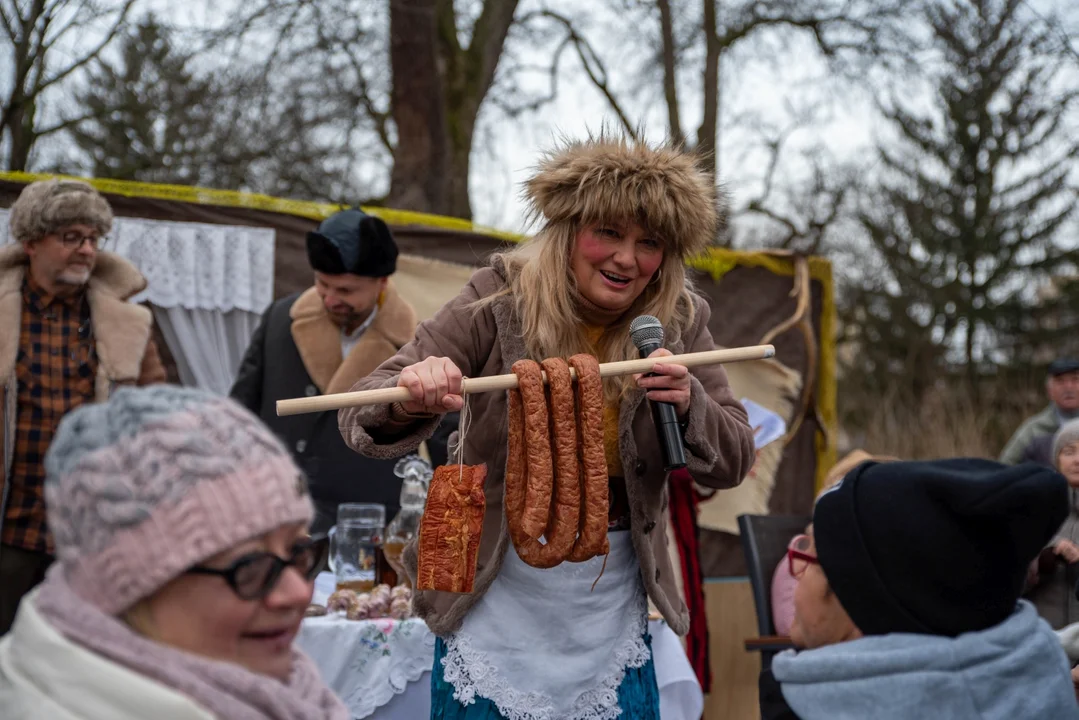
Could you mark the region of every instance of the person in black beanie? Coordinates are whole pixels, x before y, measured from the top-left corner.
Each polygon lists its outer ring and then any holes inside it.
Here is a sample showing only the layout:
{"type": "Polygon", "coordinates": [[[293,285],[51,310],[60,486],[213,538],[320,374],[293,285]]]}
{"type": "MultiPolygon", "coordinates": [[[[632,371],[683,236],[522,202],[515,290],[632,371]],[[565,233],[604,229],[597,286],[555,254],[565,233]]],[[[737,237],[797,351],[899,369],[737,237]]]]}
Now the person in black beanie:
{"type": "Polygon", "coordinates": [[[788,554],[792,574],[799,578],[791,638],[801,650],[783,652],[773,660],[771,671],[789,708],[770,717],[838,720],[871,717],[880,720],[933,717],[966,720],[1079,717],[1067,659],[1056,635],[1020,595],[1030,562],[1056,532],[1067,511],[1067,482],[1058,472],[1035,464],[1011,466],[977,458],[917,462],[863,463],[817,500],[810,533],[793,539],[788,554]]]}
{"type": "Polygon", "coordinates": [[[371,502],[386,505],[388,522],[398,511],[401,480],[393,472],[395,460],[374,460],[355,453],[344,442],[339,430],[336,411],[281,417],[276,412],[277,400],[347,391],[412,339],[418,321],[414,308],[397,293],[390,278],[395,272],[399,248],[384,221],[355,208],[335,213],[307,235],[307,255],[315,278],[312,288],[276,301],[267,309],[249,345],[230,395],[256,414],[281,437],[308,478],[316,511],[311,531],[321,535],[335,522],[337,505],[348,502],[371,502]]]}

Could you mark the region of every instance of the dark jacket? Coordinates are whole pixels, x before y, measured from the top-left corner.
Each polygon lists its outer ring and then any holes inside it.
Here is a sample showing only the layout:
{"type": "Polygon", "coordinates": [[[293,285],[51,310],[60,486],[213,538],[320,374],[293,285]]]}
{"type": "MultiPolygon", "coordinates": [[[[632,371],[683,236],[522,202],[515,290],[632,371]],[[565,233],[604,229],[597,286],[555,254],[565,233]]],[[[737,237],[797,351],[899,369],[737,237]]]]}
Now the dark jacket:
{"type": "Polygon", "coordinates": [[[798,716],[792,711],[783,696],[780,685],[776,680],[769,667],[761,671],[759,675],[759,699],[761,720],[799,720],[798,716]]]}
{"type": "Polygon", "coordinates": [[[335,522],[337,504],[348,502],[369,502],[385,504],[387,524],[398,511],[401,481],[394,473],[395,459],[374,460],[360,455],[343,443],[336,411],[279,417],[276,412],[277,400],[347,391],[359,380],[404,346],[412,337],[416,324],[415,313],[390,285],[374,321],[344,360],[341,356],[341,331],[330,319],[314,289],[278,300],[265,312],[246,353],[230,395],[254,412],[283,440],[308,478],[317,513],[311,531],[322,534],[335,522]]]}
{"type": "Polygon", "coordinates": [[[1052,446],[1055,435],[1055,434],[1040,435],[1032,438],[1023,451],[1021,462],[1033,462],[1041,465],[1056,468],[1055,458],[1052,457],[1052,446]]]}
{"type": "Polygon", "coordinates": [[[999,458],[1001,463],[1013,465],[1026,461],[1031,461],[1050,466],[1056,465],[1050,455],[1051,439],[1060,426],[1060,419],[1054,405],[1050,404],[1047,408],[1026,420],[1008,441],[999,458]],[[1047,435],[1049,440],[1044,440],[1047,435]]]}
{"type": "Polygon", "coordinates": [[[1052,550],[1061,539],[1079,544],[1079,490],[1069,489],[1069,515],[1039,557],[1037,563],[1038,576],[1035,585],[1027,588],[1026,597],[1034,604],[1042,618],[1054,628],[1058,630],[1079,621],[1079,600],[1076,596],[1076,584],[1079,579],[1079,563],[1069,564],[1052,550]]]}

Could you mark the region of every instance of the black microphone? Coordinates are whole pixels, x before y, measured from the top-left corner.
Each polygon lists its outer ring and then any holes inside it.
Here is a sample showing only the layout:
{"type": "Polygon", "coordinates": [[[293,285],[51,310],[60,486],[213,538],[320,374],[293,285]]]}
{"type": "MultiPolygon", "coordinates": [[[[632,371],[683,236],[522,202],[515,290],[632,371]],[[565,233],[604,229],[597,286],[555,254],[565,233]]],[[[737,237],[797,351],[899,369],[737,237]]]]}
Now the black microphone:
{"type": "MultiPolygon", "coordinates": [[[[665,472],[685,467],[687,463],[681,426],[674,405],[667,402],[654,402],[649,400],[654,424],[656,428],[662,450],[665,472]]],[[[643,314],[632,321],[630,327],[631,339],[638,350],[641,358],[645,358],[663,346],[664,334],[663,326],[657,318],[643,314]]]]}

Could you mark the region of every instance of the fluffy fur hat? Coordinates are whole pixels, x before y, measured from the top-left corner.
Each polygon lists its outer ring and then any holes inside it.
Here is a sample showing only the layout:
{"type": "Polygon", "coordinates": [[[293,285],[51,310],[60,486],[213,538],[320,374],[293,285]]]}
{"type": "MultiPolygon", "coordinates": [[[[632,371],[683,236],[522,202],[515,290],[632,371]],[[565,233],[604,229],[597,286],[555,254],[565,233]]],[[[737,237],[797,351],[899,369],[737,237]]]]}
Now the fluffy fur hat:
{"type": "Polygon", "coordinates": [[[84,224],[94,227],[103,236],[112,229],[113,215],[109,202],[90,185],[82,181],[52,179],[31,183],[24,188],[11,208],[9,218],[11,234],[17,242],[34,242],[69,225],[84,224]]]}
{"type": "Polygon", "coordinates": [[[671,146],[651,147],[646,142],[603,135],[583,141],[564,141],[545,154],[532,178],[526,182],[524,193],[534,215],[544,217],[548,223],[571,222],[576,224],[621,221],[634,217],[651,232],[655,233],[681,257],[691,256],[705,249],[725,228],[725,206],[712,178],[698,166],[696,155],[671,146]]]}
{"type": "Polygon", "coordinates": [[[307,233],[307,246],[309,262],[313,270],[333,275],[349,273],[360,276],[379,278],[390,276],[396,271],[398,248],[388,227],[380,218],[370,216],[358,209],[349,209],[334,214],[322,222],[317,230],[307,233]]]}

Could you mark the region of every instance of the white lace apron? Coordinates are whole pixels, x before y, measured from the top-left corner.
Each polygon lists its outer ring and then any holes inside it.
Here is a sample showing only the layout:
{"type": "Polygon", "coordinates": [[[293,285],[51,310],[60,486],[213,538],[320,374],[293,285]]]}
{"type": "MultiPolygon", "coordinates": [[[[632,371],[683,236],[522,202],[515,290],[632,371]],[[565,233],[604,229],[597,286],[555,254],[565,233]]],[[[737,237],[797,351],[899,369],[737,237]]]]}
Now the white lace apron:
{"type": "Polygon", "coordinates": [[[609,720],[619,717],[618,690],[627,669],[645,666],[651,653],[644,641],[647,618],[647,601],[629,531],[609,533],[611,551],[602,577],[591,592],[603,564],[602,556],[583,563],[564,563],[547,571],[525,565],[510,544],[501,571],[486,593],[467,615],[460,630],[445,640],[444,679],[455,688],[454,698],[467,706],[478,696],[492,701],[507,720],[609,720]]]}

